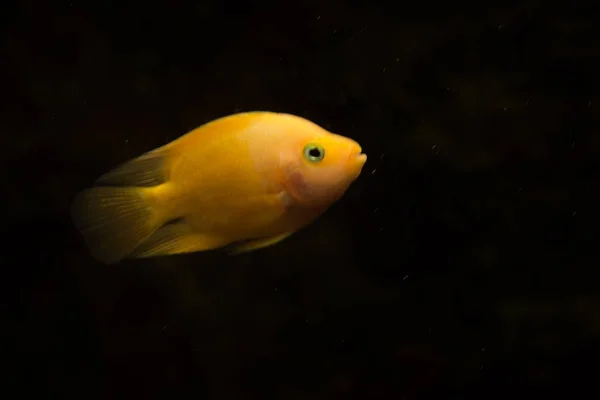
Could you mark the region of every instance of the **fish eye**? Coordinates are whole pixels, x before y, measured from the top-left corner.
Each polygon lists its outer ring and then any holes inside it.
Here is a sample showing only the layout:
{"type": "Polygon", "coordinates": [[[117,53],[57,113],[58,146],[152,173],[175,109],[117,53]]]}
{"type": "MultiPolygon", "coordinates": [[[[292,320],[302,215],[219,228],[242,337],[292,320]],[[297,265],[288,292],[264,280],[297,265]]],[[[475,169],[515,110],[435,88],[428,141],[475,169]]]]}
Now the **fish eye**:
{"type": "Polygon", "coordinates": [[[309,144],[305,146],[304,151],[304,155],[306,159],[312,162],[316,162],[320,161],[324,158],[325,154],[325,150],[322,146],[315,144],[309,144]]]}

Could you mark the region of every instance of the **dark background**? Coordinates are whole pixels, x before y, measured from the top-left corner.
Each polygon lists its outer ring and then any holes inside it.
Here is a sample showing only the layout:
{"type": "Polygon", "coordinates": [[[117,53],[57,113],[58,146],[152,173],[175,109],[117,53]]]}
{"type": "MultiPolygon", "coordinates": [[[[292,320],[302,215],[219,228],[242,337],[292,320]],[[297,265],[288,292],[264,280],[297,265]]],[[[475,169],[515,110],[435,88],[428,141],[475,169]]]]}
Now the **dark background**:
{"type": "Polygon", "coordinates": [[[41,394],[45,398],[175,398],[187,396],[210,399],[433,399],[563,395],[578,399],[598,375],[600,308],[598,240],[600,53],[594,8],[581,2],[506,1],[498,3],[416,1],[390,4],[314,0],[289,2],[229,2],[35,1],[3,2],[1,16],[1,141],[3,162],[3,305],[5,309],[8,376],[20,396],[41,394]],[[313,225],[274,247],[231,258],[214,252],[124,262],[110,268],[92,260],[67,213],[74,194],[117,164],[161,145],[214,118],[244,110],[269,110],[295,113],[360,142],[369,157],[363,173],[344,198],[313,225]]]}

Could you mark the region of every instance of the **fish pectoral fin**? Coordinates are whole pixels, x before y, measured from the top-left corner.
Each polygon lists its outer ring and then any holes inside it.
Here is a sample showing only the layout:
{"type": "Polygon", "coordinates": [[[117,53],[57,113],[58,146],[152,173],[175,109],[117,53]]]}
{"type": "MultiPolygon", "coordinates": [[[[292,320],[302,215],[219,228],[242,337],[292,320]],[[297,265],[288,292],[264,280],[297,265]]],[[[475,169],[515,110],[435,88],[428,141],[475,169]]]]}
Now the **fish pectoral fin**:
{"type": "Polygon", "coordinates": [[[131,253],[130,258],[143,258],[167,255],[188,253],[209,250],[224,246],[226,243],[223,239],[204,234],[193,232],[191,228],[184,222],[179,222],[166,225],[162,227],[155,232],[131,253]]]}
{"type": "Polygon", "coordinates": [[[235,247],[229,254],[233,255],[239,254],[267,247],[275,244],[285,239],[293,234],[295,232],[290,232],[270,237],[253,240],[247,241],[237,245],[235,247]]]}

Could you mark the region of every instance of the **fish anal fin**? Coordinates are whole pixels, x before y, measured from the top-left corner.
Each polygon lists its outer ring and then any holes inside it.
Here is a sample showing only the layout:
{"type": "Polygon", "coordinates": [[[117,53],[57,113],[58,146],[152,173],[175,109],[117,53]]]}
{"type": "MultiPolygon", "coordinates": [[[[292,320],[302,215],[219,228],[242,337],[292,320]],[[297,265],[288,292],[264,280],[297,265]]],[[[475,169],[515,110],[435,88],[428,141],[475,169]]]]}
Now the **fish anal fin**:
{"type": "Polygon", "coordinates": [[[248,252],[268,247],[282,241],[293,234],[295,232],[288,232],[286,233],[270,237],[246,241],[242,243],[235,246],[233,250],[231,250],[230,254],[234,255],[248,252]]]}
{"type": "Polygon", "coordinates": [[[225,240],[205,234],[193,232],[189,226],[184,222],[176,222],[165,225],[156,231],[146,240],[137,247],[129,256],[129,258],[143,258],[203,251],[219,248],[226,244],[225,240]]]}
{"type": "Polygon", "coordinates": [[[159,185],[168,181],[168,172],[166,162],[168,151],[163,147],[144,154],[134,159],[124,163],[103,175],[95,181],[95,185],[102,186],[126,186],[149,187],[159,185]]]}

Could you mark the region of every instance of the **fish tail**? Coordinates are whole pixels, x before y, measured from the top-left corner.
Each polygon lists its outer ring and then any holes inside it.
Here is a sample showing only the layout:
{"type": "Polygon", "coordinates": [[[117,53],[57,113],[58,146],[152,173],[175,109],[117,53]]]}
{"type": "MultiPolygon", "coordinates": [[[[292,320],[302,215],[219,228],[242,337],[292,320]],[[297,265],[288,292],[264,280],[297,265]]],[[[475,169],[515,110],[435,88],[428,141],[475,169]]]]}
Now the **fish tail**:
{"type": "Polygon", "coordinates": [[[159,187],[92,187],[81,192],[76,196],[71,209],[71,214],[75,225],[82,235],[94,258],[106,264],[113,264],[128,256],[139,245],[156,231],[164,222],[165,217],[154,200],[154,191],[159,187]]]}

